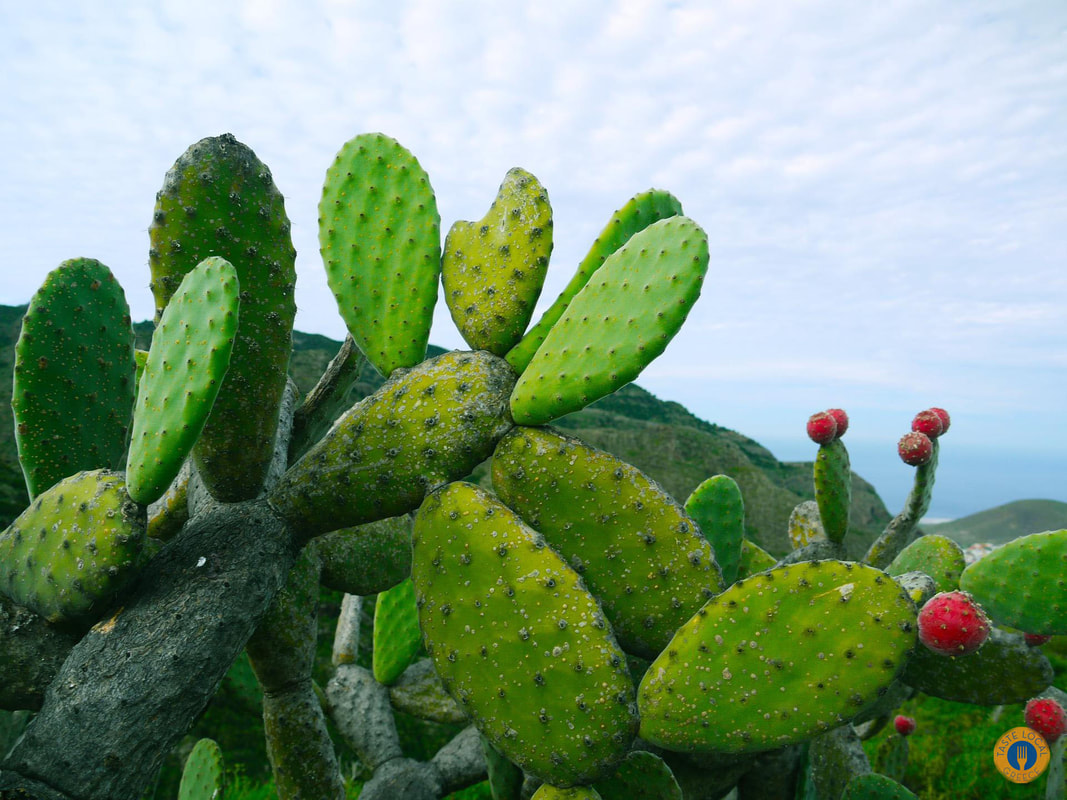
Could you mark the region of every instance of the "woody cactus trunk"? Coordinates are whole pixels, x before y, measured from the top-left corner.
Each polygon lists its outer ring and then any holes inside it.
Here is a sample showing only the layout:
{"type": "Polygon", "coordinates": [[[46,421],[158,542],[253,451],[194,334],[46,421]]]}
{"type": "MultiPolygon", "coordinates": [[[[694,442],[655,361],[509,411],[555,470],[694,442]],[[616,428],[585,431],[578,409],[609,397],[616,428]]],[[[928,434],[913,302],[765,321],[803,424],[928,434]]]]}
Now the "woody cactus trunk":
{"type": "Polygon", "coordinates": [[[919,468],[909,503],[862,563],[844,560],[851,472],[839,436],[822,444],[814,476],[817,504],[797,512],[797,550],[780,563],[744,538],[744,504],[734,481],[716,475],[682,504],[631,465],[546,426],[631,382],[671,342],[699,296],[709,263],[708,238],[670,193],[654,189],[634,196],[611,217],[564,291],[537,323],[530,325],[552,252],[553,214],[546,189],[524,169],[510,170],[482,220],[455,222],[444,241],[430,179],[412,154],[388,136],[367,133],[346,143],[328,170],[319,209],[321,256],[349,338],[316,387],[302,399],[286,378],[294,313],[295,256],[281,192],[255,153],[228,134],[195,143],[165,176],[150,229],[150,262],[158,322],[149,352],[135,354],[126,297],[106,266],[87,258],[63,262],[32,299],[17,347],[12,409],[31,505],[0,537],[0,706],[38,712],[0,766],[0,796],[87,800],[138,798],[245,647],[263,689],[268,750],[282,798],[341,798],[343,791],[325,713],[373,773],[363,797],[435,798],[487,777],[495,797],[719,797],[737,785],[740,797],[787,796],[810,785],[829,798],[869,771],[857,734],[878,728],[901,700],[918,690],[998,705],[1041,692],[1052,679],[1047,659],[1003,632],[967,658],[935,658],[916,644],[917,607],[939,587],[963,584],[990,606],[996,622],[1046,634],[1067,632],[1067,602],[1053,576],[1067,531],[1018,545],[1026,574],[1041,577],[1046,613],[1009,593],[994,571],[961,572],[951,548],[923,546],[915,524],[928,505],[937,457],[919,468]],[[407,759],[395,734],[394,709],[470,725],[427,763],[407,759]],[[320,584],[347,593],[337,636],[334,679],[320,693],[310,679],[320,584]],[[424,360],[439,287],[470,350],[424,360]],[[360,597],[377,594],[372,672],[355,665],[360,597]],[[388,379],[377,393],[352,404],[349,392],[365,360],[388,379]],[[491,457],[492,491],[463,480],[491,457]]]}

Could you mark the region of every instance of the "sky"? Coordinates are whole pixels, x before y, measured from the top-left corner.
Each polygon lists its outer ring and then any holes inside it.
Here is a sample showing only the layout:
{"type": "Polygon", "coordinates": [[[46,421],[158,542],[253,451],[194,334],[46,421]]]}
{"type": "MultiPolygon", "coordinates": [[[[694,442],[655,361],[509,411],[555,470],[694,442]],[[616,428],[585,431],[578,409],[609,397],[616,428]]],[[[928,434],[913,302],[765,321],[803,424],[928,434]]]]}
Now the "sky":
{"type": "MultiPolygon", "coordinates": [[[[317,253],[317,205],[326,169],[344,142],[363,132],[382,131],[409,148],[430,175],[445,233],[453,221],[481,218],[508,169],[519,166],[535,174],[548,191],[554,215],[554,252],[536,317],[556,297],[613,211],[651,186],[672,192],[709,236],[711,260],[703,291],[680,334],[636,382],[663,399],[679,401],[700,417],[751,436],[784,460],[811,460],[817,447],[804,436],[807,416],[831,406],[847,409],[853,421],[846,439],[856,471],[874,483],[892,513],[901,507],[913,476],[894,451],[916,412],[933,405],[949,409],[954,423],[944,438],[931,517],[952,518],[1020,498],[1067,499],[1067,5],[1060,0],[708,2],[652,0],[501,2],[288,0],[126,2],[0,2],[0,304],[25,304],[50,270],[67,258],[86,256],[107,263],[123,285],[135,319],[152,318],[147,252],[154,197],[174,159],[198,139],[230,131],[268,164],[287,203],[297,255],[297,329],[343,339],[345,332],[317,253]]],[[[430,341],[445,347],[466,347],[439,301],[430,341]]]]}

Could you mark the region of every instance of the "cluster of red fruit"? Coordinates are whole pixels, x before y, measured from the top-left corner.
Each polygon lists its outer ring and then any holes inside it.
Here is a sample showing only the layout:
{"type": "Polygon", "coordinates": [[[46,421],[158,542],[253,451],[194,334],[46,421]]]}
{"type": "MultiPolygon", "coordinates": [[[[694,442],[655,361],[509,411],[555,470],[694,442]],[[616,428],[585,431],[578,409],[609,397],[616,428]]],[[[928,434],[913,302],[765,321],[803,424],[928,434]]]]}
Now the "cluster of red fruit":
{"type": "Polygon", "coordinates": [[[844,410],[835,408],[814,414],[809,418],[807,425],[808,436],[815,442],[821,445],[826,444],[842,437],[848,428],[849,422],[848,416],[844,410]]]}
{"type": "Polygon", "coordinates": [[[948,431],[950,424],[950,416],[944,409],[935,407],[919,412],[912,421],[912,431],[901,438],[898,444],[898,452],[902,460],[907,464],[913,466],[920,466],[929,463],[933,452],[932,440],[948,431]]]}

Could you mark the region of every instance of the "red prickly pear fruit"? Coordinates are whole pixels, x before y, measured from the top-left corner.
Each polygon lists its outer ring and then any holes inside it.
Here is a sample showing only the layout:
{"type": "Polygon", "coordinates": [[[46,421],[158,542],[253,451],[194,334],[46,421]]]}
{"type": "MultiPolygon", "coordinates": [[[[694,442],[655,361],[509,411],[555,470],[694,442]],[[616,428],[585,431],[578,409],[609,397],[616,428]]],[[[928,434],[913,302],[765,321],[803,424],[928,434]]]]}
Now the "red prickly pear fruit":
{"type": "Polygon", "coordinates": [[[1025,708],[1025,722],[1027,726],[1036,731],[1050,744],[1054,743],[1063,733],[1067,732],[1067,713],[1064,709],[1056,700],[1049,698],[1036,698],[1028,701],[1025,708]]]}
{"type": "Polygon", "coordinates": [[[931,438],[931,439],[939,437],[945,430],[944,423],[941,416],[932,409],[919,412],[914,418],[911,425],[912,431],[922,433],[931,438]]]}
{"type": "Polygon", "coordinates": [[[932,441],[926,434],[914,431],[902,437],[898,443],[898,452],[904,463],[913,466],[921,466],[929,463],[933,452],[932,441]]]}
{"type": "Polygon", "coordinates": [[[840,439],[847,431],[849,424],[849,419],[847,413],[842,409],[835,408],[829,409],[825,413],[830,414],[834,419],[836,423],[836,438],[840,439]]]}
{"type": "Polygon", "coordinates": [[[834,440],[837,435],[837,423],[833,415],[827,412],[819,412],[811,416],[807,423],[807,434],[813,441],[821,445],[826,444],[834,440]]]}
{"type": "Polygon", "coordinates": [[[1035,647],[1040,646],[1050,641],[1052,637],[1049,635],[1026,633],[1024,637],[1026,644],[1031,647],[1035,647]]]}
{"type": "Polygon", "coordinates": [[[902,715],[897,715],[894,720],[894,726],[896,730],[901,736],[906,737],[915,731],[916,727],[916,722],[914,718],[909,717],[902,715]]]}
{"type": "Polygon", "coordinates": [[[938,415],[942,423],[942,435],[949,430],[951,420],[949,414],[944,408],[933,407],[927,410],[938,415]]]}
{"type": "Polygon", "coordinates": [[[940,655],[953,656],[967,655],[977,650],[986,640],[990,632],[990,623],[984,612],[967,592],[957,591],[938,593],[925,604],[918,615],[918,637],[927,648],[940,655]]]}

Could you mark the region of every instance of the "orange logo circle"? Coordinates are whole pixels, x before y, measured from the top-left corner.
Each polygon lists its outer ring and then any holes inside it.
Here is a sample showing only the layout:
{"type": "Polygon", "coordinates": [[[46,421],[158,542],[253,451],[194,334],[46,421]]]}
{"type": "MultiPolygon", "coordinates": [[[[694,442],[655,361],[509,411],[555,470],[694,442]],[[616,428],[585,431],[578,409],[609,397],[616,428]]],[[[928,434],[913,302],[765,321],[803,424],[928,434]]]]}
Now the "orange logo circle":
{"type": "Polygon", "coordinates": [[[1021,784],[1028,783],[1040,776],[1046,768],[1050,759],[1050,752],[1047,742],[1039,733],[1028,727],[1020,726],[1007,731],[997,742],[994,749],[994,762],[998,770],[1010,781],[1021,784]]]}

